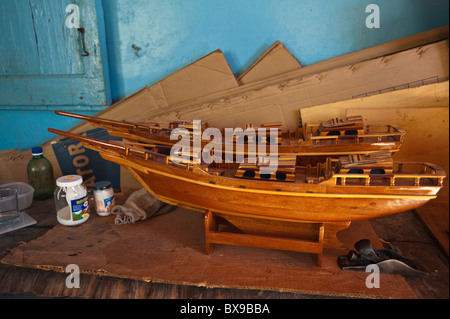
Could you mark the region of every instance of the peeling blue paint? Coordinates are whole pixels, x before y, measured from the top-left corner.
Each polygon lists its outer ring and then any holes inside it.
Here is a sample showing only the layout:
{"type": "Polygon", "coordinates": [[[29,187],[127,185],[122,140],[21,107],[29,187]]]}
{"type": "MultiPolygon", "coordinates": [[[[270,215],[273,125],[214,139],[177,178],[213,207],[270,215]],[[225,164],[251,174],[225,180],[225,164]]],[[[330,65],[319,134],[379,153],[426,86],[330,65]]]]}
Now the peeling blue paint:
{"type": "Polygon", "coordinates": [[[64,24],[68,14],[65,10],[66,6],[76,1],[70,0],[17,0],[0,2],[0,49],[1,53],[0,58],[0,149],[16,148],[22,150],[41,144],[55,136],[46,131],[49,126],[66,130],[78,123],[73,119],[60,119],[52,111],[56,109],[84,112],[93,115],[111,103],[104,28],[103,12],[100,0],[86,0],[77,4],[80,8],[81,25],[85,28],[84,38],[85,47],[91,55],[82,57],[81,34],[74,28],[70,29],[64,24]],[[104,62],[107,68],[102,68],[104,62]]]}

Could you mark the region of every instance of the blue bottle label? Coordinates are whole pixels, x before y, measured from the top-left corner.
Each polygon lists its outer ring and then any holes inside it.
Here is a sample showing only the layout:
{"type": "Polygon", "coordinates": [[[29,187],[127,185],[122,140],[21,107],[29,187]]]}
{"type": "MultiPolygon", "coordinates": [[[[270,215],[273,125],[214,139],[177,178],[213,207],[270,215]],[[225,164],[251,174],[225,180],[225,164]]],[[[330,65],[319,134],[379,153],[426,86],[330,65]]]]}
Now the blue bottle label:
{"type": "Polygon", "coordinates": [[[105,207],[107,211],[111,210],[111,207],[114,203],[114,195],[108,198],[104,199],[104,207],[105,207]]]}
{"type": "Polygon", "coordinates": [[[85,219],[89,217],[89,205],[88,196],[86,196],[80,199],[71,200],[71,202],[72,220],[75,221],[85,219]]]}

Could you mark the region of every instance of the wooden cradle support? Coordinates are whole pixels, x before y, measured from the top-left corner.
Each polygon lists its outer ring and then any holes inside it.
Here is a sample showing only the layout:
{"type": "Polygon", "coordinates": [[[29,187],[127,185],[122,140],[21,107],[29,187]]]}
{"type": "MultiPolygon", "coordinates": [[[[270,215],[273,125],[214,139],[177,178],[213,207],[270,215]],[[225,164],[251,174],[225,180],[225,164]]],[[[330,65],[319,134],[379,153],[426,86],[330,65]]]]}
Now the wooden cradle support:
{"type": "Polygon", "coordinates": [[[273,249],[315,254],[317,255],[317,266],[322,267],[323,248],[332,248],[337,249],[341,248],[342,244],[336,237],[336,233],[350,226],[350,222],[330,223],[308,223],[291,220],[287,221],[283,220],[273,220],[260,218],[231,215],[208,211],[205,214],[205,230],[206,254],[210,254],[214,244],[230,245],[273,249]]]}

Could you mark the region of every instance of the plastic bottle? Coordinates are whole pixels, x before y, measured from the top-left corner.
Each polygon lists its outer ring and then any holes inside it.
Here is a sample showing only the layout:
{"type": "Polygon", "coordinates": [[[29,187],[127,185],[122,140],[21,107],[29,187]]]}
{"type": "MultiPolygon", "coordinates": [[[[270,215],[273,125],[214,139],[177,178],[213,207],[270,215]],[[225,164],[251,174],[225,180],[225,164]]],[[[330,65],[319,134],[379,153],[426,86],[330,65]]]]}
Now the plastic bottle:
{"type": "Polygon", "coordinates": [[[33,147],[32,150],[32,155],[33,157],[28,164],[27,169],[28,180],[30,185],[35,189],[33,199],[38,200],[45,200],[53,197],[53,193],[55,188],[55,183],[52,165],[48,159],[43,156],[43,152],[42,147],[33,147]]]}

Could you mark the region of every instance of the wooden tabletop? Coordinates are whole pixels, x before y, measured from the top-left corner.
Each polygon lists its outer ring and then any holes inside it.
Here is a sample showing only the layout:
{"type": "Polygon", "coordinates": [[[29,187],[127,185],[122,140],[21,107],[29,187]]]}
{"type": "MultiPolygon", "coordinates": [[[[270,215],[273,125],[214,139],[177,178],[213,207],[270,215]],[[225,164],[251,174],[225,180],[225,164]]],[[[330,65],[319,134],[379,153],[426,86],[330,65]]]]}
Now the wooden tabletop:
{"type": "MultiPolygon", "coordinates": [[[[119,298],[178,299],[224,299],[228,298],[241,299],[312,299],[333,298],[323,296],[305,295],[297,293],[241,289],[211,288],[155,283],[104,276],[88,275],[83,277],[84,289],[68,289],[64,283],[68,274],[13,266],[0,263],[0,298],[119,298]]],[[[443,299],[449,298],[448,284],[449,280],[448,259],[424,227],[414,211],[412,211],[370,220],[372,225],[378,235],[403,255],[420,263],[430,274],[424,278],[411,277],[406,279],[418,298],[443,299]]],[[[10,250],[22,243],[30,241],[43,235],[57,223],[53,198],[42,202],[36,201],[25,212],[37,221],[36,224],[0,235],[0,258],[6,256],[10,250]]]]}

